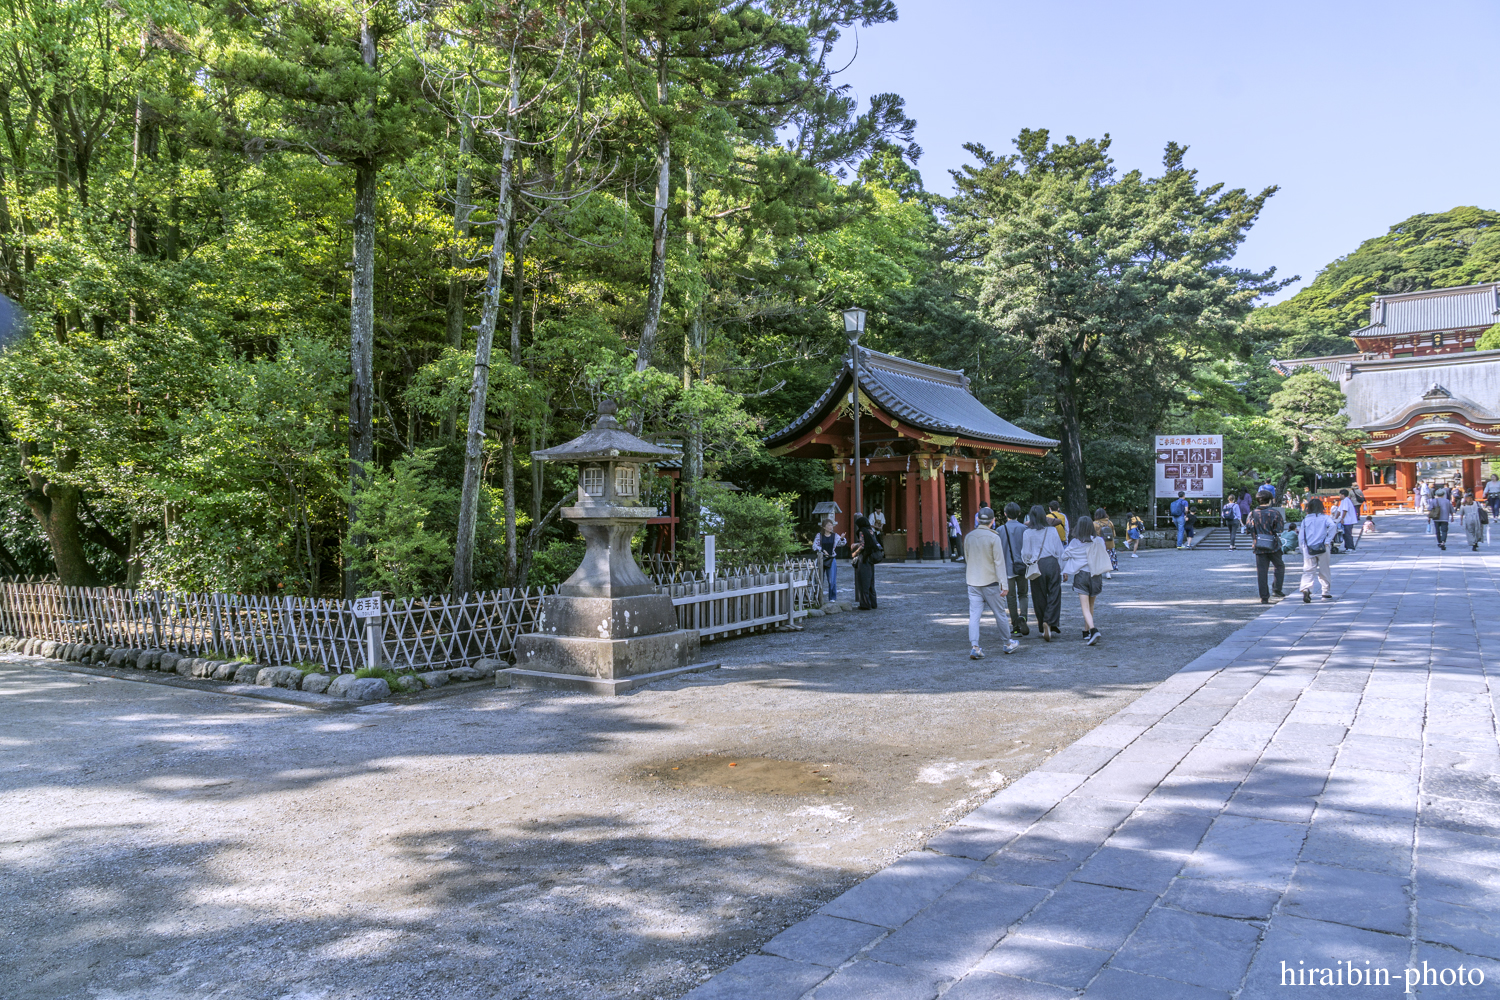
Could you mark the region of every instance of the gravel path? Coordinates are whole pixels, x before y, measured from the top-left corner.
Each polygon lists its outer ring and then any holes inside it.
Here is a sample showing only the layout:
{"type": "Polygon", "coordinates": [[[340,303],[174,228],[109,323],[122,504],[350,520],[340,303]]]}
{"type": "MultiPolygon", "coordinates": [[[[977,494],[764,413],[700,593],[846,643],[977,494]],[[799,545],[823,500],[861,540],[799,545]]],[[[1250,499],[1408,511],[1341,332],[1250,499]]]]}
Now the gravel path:
{"type": "MultiPolygon", "coordinates": [[[[882,566],[880,610],[812,620],[805,631],[729,640],[706,648],[725,668],[616,698],[491,690],[435,701],[322,712],[217,694],[86,675],[28,657],[0,657],[6,724],[0,735],[0,906],[5,914],[0,995],[38,998],[677,997],[1022,776],[1259,613],[1246,553],[1160,551],[1126,560],[1100,600],[1101,645],[1082,646],[1076,600],[1065,593],[1063,642],[1029,639],[1016,655],[969,662],[961,566],[882,566]]],[[[999,649],[998,631],[986,623],[986,646],[999,649]]]]}

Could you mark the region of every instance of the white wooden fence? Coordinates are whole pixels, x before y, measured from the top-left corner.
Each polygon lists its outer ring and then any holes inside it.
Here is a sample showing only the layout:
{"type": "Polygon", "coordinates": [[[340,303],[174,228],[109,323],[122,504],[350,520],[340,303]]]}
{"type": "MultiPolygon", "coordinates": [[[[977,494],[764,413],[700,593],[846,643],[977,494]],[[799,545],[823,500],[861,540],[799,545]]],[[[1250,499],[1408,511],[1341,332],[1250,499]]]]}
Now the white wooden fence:
{"type": "MultiPolygon", "coordinates": [[[[368,665],[367,620],[355,616],[352,601],[226,594],[188,594],[160,591],[65,587],[53,582],[0,582],[0,632],[18,637],[94,643],[123,648],[162,648],[184,653],[221,652],[271,666],[310,661],[338,673],[368,665]]],[[[556,592],[556,586],[475,592],[464,596],[385,601],[376,629],[380,639],[380,662],[395,669],[429,669],[509,655],[518,636],[533,631],[542,597],[556,592]]],[[[806,608],[822,605],[822,567],[814,560],[796,560],[779,567],[752,567],[706,580],[688,573],[657,579],[659,592],[671,593],[681,628],[698,628],[703,638],[724,637],[793,622],[806,608]]]]}

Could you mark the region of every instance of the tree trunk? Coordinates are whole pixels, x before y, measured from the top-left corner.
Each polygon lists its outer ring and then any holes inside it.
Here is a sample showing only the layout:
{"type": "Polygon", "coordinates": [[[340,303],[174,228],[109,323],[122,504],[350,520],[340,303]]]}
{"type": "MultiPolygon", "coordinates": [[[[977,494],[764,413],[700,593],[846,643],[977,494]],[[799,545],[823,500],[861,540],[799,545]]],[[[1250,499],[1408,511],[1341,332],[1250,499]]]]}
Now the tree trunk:
{"type": "Polygon", "coordinates": [[[1084,466],[1081,445],[1081,429],[1076,400],[1077,385],[1073,360],[1066,356],[1061,363],[1060,380],[1055,392],[1056,403],[1061,425],[1059,452],[1062,462],[1063,496],[1062,508],[1072,524],[1079,518],[1089,516],[1084,466]]]}
{"type": "Polygon", "coordinates": [[[452,591],[455,596],[470,592],[473,587],[473,561],[476,532],[490,360],[494,333],[498,317],[511,218],[510,191],[514,154],[513,116],[519,103],[517,72],[513,64],[510,73],[509,109],[512,116],[507,122],[503,139],[495,231],[490,253],[483,304],[477,336],[467,429],[464,470],[456,544],[452,591]]]}
{"type": "Polygon", "coordinates": [[[665,270],[668,201],[670,190],[670,136],[664,128],[659,128],[658,175],[654,213],[653,235],[646,314],[639,342],[635,370],[642,371],[649,367],[659,326],[666,279],[665,270]]]}
{"type": "MultiPolygon", "coordinates": [[[[46,476],[30,468],[31,447],[23,443],[20,448],[23,469],[30,485],[23,498],[49,540],[59,581],[64,586],[92,587],[101,585],[97,572],[88,561],[83,549],[84,528],[80,515],[81,492],[78,488],[49,481],[46,476]]],[[[67,472],[76,467],[79,457],[75,450],[59,456],[58,471],[67,472]]]]}
{"type": "MultiPolygon", "coordinates": [[[[506,552],[506,586],[514,586],[517,575],[517,511],[515,499],[515,409],[513,403],[506,408],[503,432],[503,488],[506,552]]],[[[512,301],[510,339],[510,357],[513,365],[519,367],[521,360],[520,334],[523,314],[524,280],[524,253],[530,230],[519,232],[513,220],[512,225],[515,237],[512,255],[512,301]]]]}
{"type": "MultiPolygon", "coordinates": [[[[359,495],[369,475],[369,464],[373,456],[373,349],[375,206],[378,170],[373,162],[358,165],[356,169],[353,223],[353,274],[351,288],[351,376],[348,419],[349,435],[349,479],[350,497],[348,511],[351,545],[358,550],[366,544],[366,537],[354,531],[359,517],[359,495]]],[[[345,567],[345,596],[351,598],[358,595],[359,579],[356,569],[345,567]]]]}
{"type": "Polygon", "coordinates": [[[141,555],[141,550],[144,539],[147,523],[132,518],[130,529],[126,585],[127,589],[138,590],[143,570],[141,555]]]}
{"type": "MultiPolygon", "coordinates": [[[[449,278],[446,323],[446,330],[449,345],[456,350],[462,350],[464,337],[464,307],[466,295],[465,283],[458,272],[464,265],[464,247],[471,234],[470,216],[472,212],[471,180],[465,158],[472,151],[472,125],[466,116],[460,122],[460,163],[456,178],[453,220],[453,244],[449,254],[450,274],[449,278]]],[[[456,404],[442,418],[440,436],[443,441],[452,441],[456,434],[457,408],[456,404]]]]}

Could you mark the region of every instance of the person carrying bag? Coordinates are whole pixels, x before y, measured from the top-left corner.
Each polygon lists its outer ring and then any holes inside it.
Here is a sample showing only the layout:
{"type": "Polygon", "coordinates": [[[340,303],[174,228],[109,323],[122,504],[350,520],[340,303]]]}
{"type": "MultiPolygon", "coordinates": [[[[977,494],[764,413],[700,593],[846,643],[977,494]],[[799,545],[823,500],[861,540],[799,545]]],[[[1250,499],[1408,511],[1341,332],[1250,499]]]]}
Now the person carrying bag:
{"type": "Polygon", "coordinates": [[[1269,604],[1271,596],[1284,597],[1283,589],[1285,573],[1285,564],[1282,552],[1281,534],[1285,529],[1285,520],[1281,511],[1270,506],[1273,498],[1272,493],[1263,491],[1256,496],[1257,508],[1251,512],[1247,526],[1251,532],[1252,546],[1256,559],[1258,588],[1262,604],[1269,604]],[[1269,569],[1275,567],[1274,587],[1268,586],[1269,569]]]}
{"type": "Polygon", "coordinates": [[[1303,564],[1300,588],[1304,603],[1311,603],[1313,586],[1316,581],[1320,587],[1322,599],[1332,601],[1330,541],[1339,528],[1333,520],[1324,513],[1323,501],[1315,497],[1307,501],[1305,516],[1297,528],[1303,559],[1303,564]]]}

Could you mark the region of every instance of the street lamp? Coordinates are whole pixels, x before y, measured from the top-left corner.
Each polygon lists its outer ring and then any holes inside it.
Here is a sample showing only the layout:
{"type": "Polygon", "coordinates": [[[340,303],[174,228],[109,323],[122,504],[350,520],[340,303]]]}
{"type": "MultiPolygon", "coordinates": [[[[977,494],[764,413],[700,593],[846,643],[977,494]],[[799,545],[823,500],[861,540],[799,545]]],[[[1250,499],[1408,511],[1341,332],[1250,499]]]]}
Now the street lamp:
{"type": "Polygon", "coordinates": [[[865,327],[866,309],[851,306],[842,313],[846,338],[849,342],[853,380],[852,387],[853,442],[855,478],[853,484],[853,512],[851,516],[851,526],[854,518],[862,513],[862,483],[859,399],[860,383],[858,357],[858,341],[865,327]]]}

